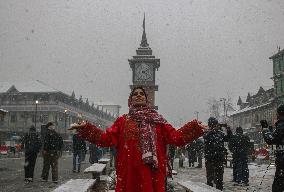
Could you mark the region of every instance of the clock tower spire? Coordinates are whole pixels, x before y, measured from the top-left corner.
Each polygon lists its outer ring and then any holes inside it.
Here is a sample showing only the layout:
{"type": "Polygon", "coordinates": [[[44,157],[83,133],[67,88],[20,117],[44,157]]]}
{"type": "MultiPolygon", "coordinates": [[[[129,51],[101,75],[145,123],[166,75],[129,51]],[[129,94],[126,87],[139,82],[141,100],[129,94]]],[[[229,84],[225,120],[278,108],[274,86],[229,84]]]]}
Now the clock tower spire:
{"type": "Polygon", "coordinates": [[[143,28],[143,31],[142,38],[140,46],[143,47],[147,47],[150,45],[147,43],[147,39],[145,29],[145,14],[144,12],[143,26],[142,24],[143,28]]]}
{"type": "Polygon", "coordinates": [[[155,75],[156,69],[157,71],[160,66],[160,59],[155,58],[155,57],[156,56],[152,55],[152,50],[149,46],[146,35],[145,28],[145,14],[144,12],[143,26],[142,24],[143,30],[142,39],[140,45],[140,46],[136,51],[136,55],[132,58],[128,60],[129,62],[130,67],[132,70],[132,85],[130,85],[130,87],[131,91],[134,87],[141,86],[146,90],[150,104],[152,107],[158,109],[158,106],[155,105],[155,91],[158,91],[158,85],[155,84],[155,75]]]}

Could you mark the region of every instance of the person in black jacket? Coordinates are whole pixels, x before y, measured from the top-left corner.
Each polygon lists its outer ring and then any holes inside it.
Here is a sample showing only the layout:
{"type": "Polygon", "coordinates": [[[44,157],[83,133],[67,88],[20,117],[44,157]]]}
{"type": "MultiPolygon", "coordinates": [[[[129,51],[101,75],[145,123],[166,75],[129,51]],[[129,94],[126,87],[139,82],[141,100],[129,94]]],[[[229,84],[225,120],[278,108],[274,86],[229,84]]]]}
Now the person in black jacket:
{"type": "Polygon", "coordinates": [[[272,187],[272,192],[283,192],[284,190],[284,106],[282,103],[277,109],[277,117],[278,121],[275,124],[275,130],[270,130],[268,129],[268,125],[266,121],[262,121],[261,123],[263,130],[264,131],[262,131],[265,142],[270,145],[276,145],[276,151],[275,155],[276,155],[275,161],[276,169],[275,175],[272,187]]]}
{"type": "Polygon", "coordinates": [[[24,148],[25,152],[25,163],[24,167],[25,175],[25,182],[33,182],[34,174],[34,169],[37,157],[38,154],[41,148],[41,141],[39,135],[36,131],[36,128],[32,125],[30,128],[28,133],[26,133],[22,139],[22,147],[24,148]]]}
{"type": "Polygon", "coordinates": [[[203,150],[204,146],[202,145],[204,145],[202,139],[200,138],[199,137],[196,141],[196,157],[197,155],[198,166],[195,168],[202,168],[202,164],[203,150]]]}
{"type": "Polygon", "coordinates": [[[248,136],[244,135],[243,136],[243,131],[242,127],[237,127],[236,130],[236,134],[231,137],[229,143],[229,149],[232,153],[233,161],[233,181],[239,184],[244,183],[245,186],[248,186],[249,178],[248,159],[248,155],[250,142],[250,138],[248,136]]]}
{"type": "Polygon", "coordinates": [[[220,130],[220,126],[217,119],[211,116],[208,120],[209,131],[203,136],[204,140],[204,150],[205,162],[207,181],[207,185],[214,187],[213,186],[213,180],[216,185],[216,189],[223,190],[223,180],[224,168],[223,163],[225,159],[226,149],[224,146],[224,142],[228,142],[229,139],[232,134],[232,133],[229,127],[225,127],[227,128],[227,135],[226,135],[220,130]]]}
{"type": "Polygon", "coordinates": [[[44,144],[42,153],[43,155],[43,168],[41,178],[42,176],[42,181],[47,181],[48,179],[49,171],[51,165],[52,171],[52,180],[54,183],[58,183],[58,160],[61,154],[61,152],[63,145],[63,140],[61,136],[55,131],[55,126],[53,122],[49,122],[46,126],[47,130],[44,140],[44,144]]]}
{"type": "Polygon", "coordinates": [[[169,145],[169,156],[171,169],[174,169],[174,162],[176,150],[176,146],[172,145],[169,145]]]}
{"type": "Polygon", "coordinates": [[[186,149],[188,153],[188,159],[189,167],[194,167],[194,163],[196,160],[196,141],[194,141],[186,145],[186,149]]]}
{"type": "Polygon", "coordinates": [[[82,139],[79,138],[76,132],[73,136],[73,172],[76,172],[76,165],[78,165],[77,171],[78,173],[80,172],[81,162],[83,159],[83,155],[85,154],[86,148],[86,142],[82,139]],[[77,156],[78,158],[78,163],[77,160],[77,156]]]}

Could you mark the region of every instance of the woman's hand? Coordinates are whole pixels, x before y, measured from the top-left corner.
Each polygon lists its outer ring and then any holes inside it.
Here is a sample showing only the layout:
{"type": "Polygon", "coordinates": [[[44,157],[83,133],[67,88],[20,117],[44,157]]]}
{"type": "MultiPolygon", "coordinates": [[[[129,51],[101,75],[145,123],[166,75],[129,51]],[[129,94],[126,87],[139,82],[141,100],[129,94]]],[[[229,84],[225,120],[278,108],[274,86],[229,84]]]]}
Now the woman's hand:
{"type": "Polygon", "coordinates": [[[84,121],[78,124],[74,123],[75,124],[71,124],[71,127],[67,129],[70,130],[78,130],[85,127],[87,123],[87,122],[84,121]]]}

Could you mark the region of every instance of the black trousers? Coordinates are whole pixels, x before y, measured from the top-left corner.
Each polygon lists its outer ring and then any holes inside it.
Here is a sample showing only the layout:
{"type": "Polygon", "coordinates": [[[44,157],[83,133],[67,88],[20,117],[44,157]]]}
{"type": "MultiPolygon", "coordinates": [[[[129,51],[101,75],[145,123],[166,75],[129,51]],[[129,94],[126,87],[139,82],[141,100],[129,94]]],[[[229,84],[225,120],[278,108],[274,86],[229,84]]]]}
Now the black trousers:
{"type": "Polygon", "coordinates": [[[276,160],[276,170],[274,179],[272,187],[272,192],[284,192],[284,166],[283,164],[279,164],[282,162],[277,162],[276,160]]]}
{"type": "Polygon", "coordinates": [[[212,161],[206,160],[205,163],[206,169],[207,185],[214,187],[213,186],[213,180],[216,185],[216,188],[220,190],[223,190],[223,179],[224,169],[223,160],[217,161],[212,161]]]}
{"type": "Polygon", "coordinates": [[[42,172],[41,177],[43,180],[48,180],[49,174],[49,170],[51,166],[52,177],[52,181],[58,181],[58,160],[59,158],[58,151],[48,151],[47,153],[43,155],[43,168],[42,172]]]}
{"type": "MultiPolygon", "coordinates": [[[[249,174],[248,163],[248,159],[245,157],[241,157],[243,158],[239,158],[235,160],[235,167],[236,165],[235,169],[237,170],[235,170],[236,182],[241,182],[248,183],[249,181],[249,174]]],[[[233,171],[234,173],[234,170],[233,171]]]]}
{"type": "Polygon", "coordinates": [[[33,178],[34,174],[34,169],[37,157],[37,153],[32,152],[30,153],[25,153],[25,163],[24,167],[25,173],[25,178],[33,178]]]}
{"type": "Polygon", "coordinates": [[[236,182],[237,182],[237,165],[236,158],[233,158],[232,162],[233,176],[233,181],[236,182]]]}

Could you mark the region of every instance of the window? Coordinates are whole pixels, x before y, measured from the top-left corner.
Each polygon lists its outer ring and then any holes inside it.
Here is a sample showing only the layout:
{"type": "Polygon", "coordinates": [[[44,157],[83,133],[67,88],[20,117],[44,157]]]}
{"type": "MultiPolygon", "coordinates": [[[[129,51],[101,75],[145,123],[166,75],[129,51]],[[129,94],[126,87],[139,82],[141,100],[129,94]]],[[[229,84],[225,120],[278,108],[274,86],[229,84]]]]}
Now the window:
{"type": "Polygon", "coordinates": [[[48,114],[41,114],[39,118],[39,120],[41,123],[45,123],[45,125],[48,121],[48,114]]]}
{"type": "MultiPolygon", "coordinates": [[[[35,113],[32,117],[32,122],[35,122],[35,113]]],[[[38,122],[38,119],[37,120],[38,122]]]]}
{"type": "Polygon", "coordinates": [[[17,121],[17,117],[16,113],[11,113],[11,120],[10,118],[11,122],[16,122],[17,121]]]}
{"type": "Polygon", "coordinates": [[[258,122],[259,121],[259,117],[257,113],[255,116],[255,122],[258,122]]]}
{"type": "Polygon", "coordinates": [[[72,116],[72,123],[76,123],[77,121],[77,117],[72,116]]]}
{"type": "Polygon", "coordinates": [[[64,121],[64,113],[59,113],[59,121],[64,121]]]}

